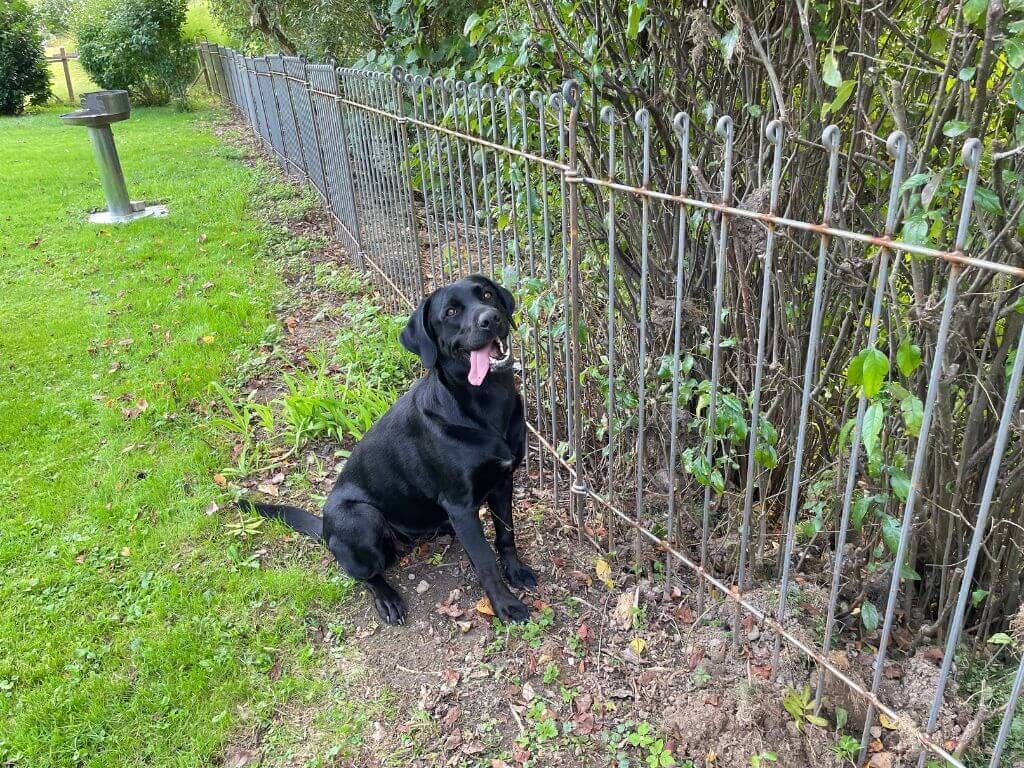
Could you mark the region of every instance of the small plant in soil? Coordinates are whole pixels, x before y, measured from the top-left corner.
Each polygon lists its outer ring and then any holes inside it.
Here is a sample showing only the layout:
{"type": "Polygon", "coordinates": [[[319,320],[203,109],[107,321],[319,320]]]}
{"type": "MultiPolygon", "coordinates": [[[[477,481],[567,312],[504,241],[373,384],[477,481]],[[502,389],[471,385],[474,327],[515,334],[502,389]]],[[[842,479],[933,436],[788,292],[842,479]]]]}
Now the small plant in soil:
{"type": "Polygon", "coordinates": [[[693,679],[694,685],[698,688],[702,688],[712,681],[712,677],[704,666],[698,666],[693,673],[693,679]]]}
{"type": "Polygon", "coordinates": [[[842,734],[830,747],[833,753],[841,760],[854,762],[860,746],[859,741],[848,734],[842,734]]]}
{"type": "MultiPolygon", "coordinates": [[[[608,747],[614,761],[614,765],[620,768],[629,768],[633,763],[630,755],[639,755],[649,768],[668,768],[678,765],[673,754],[666,747],[664,739],[659,737],[648,723],[642,722],[638,724],[628,721],[616,726],[610,735],[608,747]]],[[[692,765],[686,762],[686,766],[692,765]]]]}
{"type": "Polygon", "coordinates": [[[776,763],[778,759],[776,752],[764,751],[756,755],[752,755],[749,760],[750,768],[765,768],[770,763],[776,763]]]}
{"type": "Polygon", "coordinates": [[[545,668],[542,676],[543,682],[547,685],[554,683],[558,678],[560,673],[558,667],[553,663],[549,663],[545,668]]]}
{"type": "Polygon", "coordinates": [[[812,694],[809,686],[805,686],[801,691],[791,688],[786,691],[783,698],[783,705],[785,709],[793,718],[798,729],[802,730],[807,723],[822,727],[828,726],[828,721],[821,717],[814,714],[814,703],[812,694]]]}

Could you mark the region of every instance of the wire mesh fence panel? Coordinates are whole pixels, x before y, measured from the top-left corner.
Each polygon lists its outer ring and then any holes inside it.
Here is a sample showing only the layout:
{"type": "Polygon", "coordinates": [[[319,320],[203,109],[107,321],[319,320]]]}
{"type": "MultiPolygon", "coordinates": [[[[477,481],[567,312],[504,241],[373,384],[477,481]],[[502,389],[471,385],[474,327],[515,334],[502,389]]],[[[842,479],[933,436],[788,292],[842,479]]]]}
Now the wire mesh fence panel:
{"type": "MultiPolygon", "coordinates": [[[[394,71],[388,74],[269,57],[239,64],[241,90],[224,81],[224,51],[199,47],[212,89],[237,107],[290,173],[318,189],[356,266],[369,270],[391,310],[404,312],[435,287],[472,272],[488,274],[512,289],[518,301],[514,342],[529,433],[527,469],[555,506],[566,508],[577,537],[628,560],[637,573],[661,571],[665,591],[692,589],[699,614],[725,604],[734,650],[779,680],[813,667],[814,712],[838,689],[858,705],[851,716],[865,760],[878,720],[897,724],[911,761],[964,766],[963,702],[954,695],[957,649],[1021,627],[1010,622],[1022,595],[1024,432],[1021,410],[1024,328],[1024,268],[971,256],[983,236],[971,217],[979,198],[980,141],[966,140],[946,193],[960,202],[950,221],[920,218],[921,174],[909,175],[907,138],[898,130],[887,137],[870,186],[851,193],[848,137],[832,124],[815,137],[795,136],[783,122],[750,111],[736,118],[647,111],[623,116],[587,97],[572,80],[553,94],[394,71]],[[894,707],[889,678],[891,659],[918,660],[929,646],[933,679],[926,701],[894,707]],[[749,621],[773,634],[763,657],[751,656],[749,621]],[[971,309],[983,293],[996,307],[986,328],[971,323],[971,309]],[[795,200],[813,201],[811,218],[790,216],[795,200]],[[802,609],[816,605],[817,626],[802,609]]],[[[1006,763],[1024,678],[1022,665],[971,740],[991,768],[1006,763]]]]}

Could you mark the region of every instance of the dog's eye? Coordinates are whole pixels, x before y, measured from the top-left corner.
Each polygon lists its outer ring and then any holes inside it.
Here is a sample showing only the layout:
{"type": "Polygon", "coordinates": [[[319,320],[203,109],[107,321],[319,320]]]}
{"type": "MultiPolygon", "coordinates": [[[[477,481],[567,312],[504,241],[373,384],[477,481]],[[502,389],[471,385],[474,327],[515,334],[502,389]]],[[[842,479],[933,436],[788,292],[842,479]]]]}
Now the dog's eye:
{"type": "Polygon", "coordinates": [[[447,317],[451,317],[455,316],[458,312],[458,310],[457,309],[453,307],[449,307],[446,311],[446,315],[447,317]]]}
{"type": "Polygon", "coordinates": [[[489,300],[493,298],[493,293],[488,290],[483,293],[483,297],[485,300],[489,300]]]}

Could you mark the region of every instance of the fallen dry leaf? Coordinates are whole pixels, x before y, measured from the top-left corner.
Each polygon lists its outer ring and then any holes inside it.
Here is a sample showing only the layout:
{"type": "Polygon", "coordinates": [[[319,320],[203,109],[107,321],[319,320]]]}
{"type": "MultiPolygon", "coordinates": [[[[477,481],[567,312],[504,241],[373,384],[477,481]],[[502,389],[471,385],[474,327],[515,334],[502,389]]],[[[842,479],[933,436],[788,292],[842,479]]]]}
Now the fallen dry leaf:
{"type": "Polygon", "coordinates": [[[873,754],[868,763],[868,768],[890,768],[894,765],[895,757],[893,753],[884,751],[873,754]]]}
{"type": "Polygon", "coordinates": [[[633,590],[629,590],[620,594],[617,599],[615,607],[613,611],[613,621],[617,627],[623,630],[628,630],[632,624],[633,590]]]}
{"type": "Polygon", "coordinates": [[[602,558],[598,558],[595,563],[595,571],[599,579],[603,583],[610,589],[614,587],[614,583],[611,578],[612,569],[606,560],[602,558]]]}
{"type": "Polygon", "coordinates": [[[451,728],[458,720],[461,715],[461,708],[457,705],[450,708],[442,720],[442,724],[447,728],[451,728]]]}
{"type": "Polygon", "coordinates": [[[532,686],[529,682],[525,682],[522,687],[522,698],[528,702],[533,700],[537,696],[532,686]]]}
{"type": "Polygon", "coordinates": [[[479,599],[475,605],[475,610],[479,613],[491,616],[495,616],[495,613],[487,596],[484,596],[479,599]]]}
{"type": "Polygon", "coordinates": [[[269,482],[265,482],[257,485],[257,490],[262,493],[269,496],[275,497],[279,497],[279,489],[277,485],[269,482]]]}
{"type": "Polygon", "coordinates": [[[638,657],[642,656],[647,645],[647,641],[639,637],[634,637],[630,642],[630,647],[638,657]]]}
{"type": "Polygon", "coordinates": [[[213,474],[213,482],[219,487],[223,487],[227,486],[227,481],[224,475],[220,473],[213,474]]]}
{"type": "Polygon", "coordinates": [[[895,730],[899,727],[897,721],[889,717],[883,713],[879,713],[879,721],[883,727],[888,730],[895,730]]]}

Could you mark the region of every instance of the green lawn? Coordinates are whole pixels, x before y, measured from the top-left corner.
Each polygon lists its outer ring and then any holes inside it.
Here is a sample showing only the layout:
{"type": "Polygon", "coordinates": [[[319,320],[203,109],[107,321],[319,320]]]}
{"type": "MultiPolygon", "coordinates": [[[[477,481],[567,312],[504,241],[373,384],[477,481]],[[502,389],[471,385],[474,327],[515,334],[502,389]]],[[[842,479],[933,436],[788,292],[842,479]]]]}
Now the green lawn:
{"type": "Polygon", "coordinates": [[[224,526],[224,512],[208,513],[210,503],[224,500],[211,476],[227,463],[225,447],[202,422],[211,381],[233,382],[272,321],[271,307],[283,294],[281,278],[265,248],[266,225],[252,213],[269,184],[210,132],[211,111],[182,115],[169,109],[140,109],[114,129],[132,198],[167,202],[172,215],[117,228],[86,225],[86,210],[103,204],[85,131],[61,125],[53,113],[0,121],[0,286],[0,520],[0,766],[206,766],[244,717],[265,717],[291,697],[324,689],[305,625],[310,612],[335,606],[351,591],[349,582],[299,566],[254,570],[224,526]]]}

